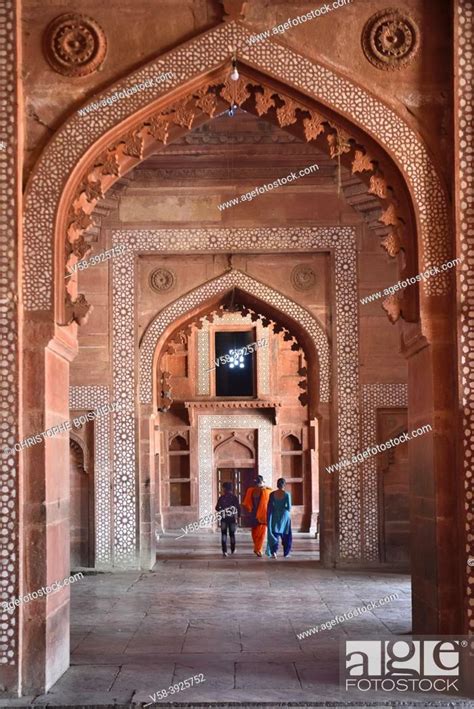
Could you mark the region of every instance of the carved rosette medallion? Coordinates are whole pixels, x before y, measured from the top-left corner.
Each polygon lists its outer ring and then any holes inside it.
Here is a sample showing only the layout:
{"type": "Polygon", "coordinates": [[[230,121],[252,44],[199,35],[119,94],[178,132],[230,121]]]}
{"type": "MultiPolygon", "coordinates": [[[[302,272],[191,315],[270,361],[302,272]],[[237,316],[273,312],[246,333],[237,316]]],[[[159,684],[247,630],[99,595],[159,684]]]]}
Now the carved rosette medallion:
{"type": "Polygon", "coordinates": [[[44,35],[44,49],[47,60],[55,71],[66,76],[78,77],[87,75],[97,70],[102,64],[105,58],[107,50],[107,40],[104,32],[97,22],[90,17],[74,13],[59,15],[48,26],[44,35]]]}
{"type": "Polygon", "coordinates": [[[165,292],[171,290],[174,286],[176,282],[176,276],[171,270],[160,267],[151,272],[149,279],[149,283],[152,290],[159,293],[165,292]]]}
{"type": "Polygon", "coordinates": [[[395,9],[390,8],[373,15],[365,24],[362,34],[362,45],[366,58],[376,67],[383,70],[395,70],[400,69],[413,60],[419,48],[420,42],[420,32],[414,20],[408,16],[395,9]]]}
{"type": "Polygon", "coordinates": [[[291,273],[290,280],[293,287],[299,291],[306,291],[311,289],[316,283],[316,275],[312,267],[306,264],[302,264],[295,266],[291,273]]]}

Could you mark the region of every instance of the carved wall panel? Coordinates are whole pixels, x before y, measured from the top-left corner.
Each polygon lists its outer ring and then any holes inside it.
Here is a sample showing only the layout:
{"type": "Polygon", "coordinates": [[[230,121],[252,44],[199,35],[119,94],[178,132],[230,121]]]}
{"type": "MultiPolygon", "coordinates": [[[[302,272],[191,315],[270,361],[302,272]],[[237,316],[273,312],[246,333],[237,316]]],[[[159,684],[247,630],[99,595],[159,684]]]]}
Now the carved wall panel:
{"type": "MultiPolygon", "coordinates": [[[[95,554],[96,566],[110,566],[112,562],[112,541],[111,534],[113,518],[112,513],[111,485],[112,477],[110,466],[111,462],[111,421],[108,414],[95,418],[95,448],[94,452],[95,470],[95,554]]],[[[70,388],[70,408],[92,410],[109,403],[109,389],[105,386],[75,386],[70,388]]]]}
{"type": "MultiPolygon", "coordinates": [[[[320,146],[334,159],[347,154],[353,172],[371,172],[369,193],[381,200],[383,212],[379,220],[391,230],[387,240],[380,242],[394,257],[401,249],[410,250],[414,247],[406,238],[405,225],[410,219],[406,200],[397,199],[393,188],[387,183],[379,165],[381,159],[368,155],[364,147],[333,121],[278,91],[243,76],[234,82],[225,76],[192,92],[185,101],[181,99],[142,121],[109,144],[104,152],[84,169],[82,180],[76,191],[76,199],[70,204],[65,259],[65,270],[69,274],[79,257],[83,257],[90,247],[83,234],[92,224],[91,214],[113,181],[143,159],[145,152],[150,153],[150,138],[156,151],[156,140],[166,144],[174,136],[176,125],[190,127],[206,112],[212,117],[218,105],[219,95],[232,106],[244,104],[247,111],[253,108],[259,116],[265,116],[273,106],[276,110],[273,118],[281,128],[299,123],[304,127],[306,141],[316,140],[319,135],[325,139],[320,146]],[[398,251],[388,250],[393,241],[400,245],[398,251]],[[158,123],[162,129],[156,131],[158,123]]],[[[68,290],[66,297],[65,323],[74,320],[80,324],[88,318],[88,306],[83,295],[79,295],[74,302],[68,290]]],[[[291,276],[293,285],[299,289],[310,287],[314,282],[314,277],[305,265],[299,264],[291,276]]],[[[154,273],[158,290],[173,287],[174,275],[166,269],[160,268],[154,273]]],[[[397,304],[396,319],[403,313],[403,296],[400,292],[395,298],[397,304]]],[[[67,281],[69,290],[74,291],[74,277],[67,281]]],[[[396,309],[392,307],[388,312],[392,319],[396,309]]],[[[402,259],[402,273],[407,259],[402,259]]]]}
{"type": "Polygon", "coordinates": [[[362,33],[362,46],[367,59],[377,68],[385,70],[394,70],[402,68],[414,59],[418,51],[420,43],[420,32],[414,19],[398,10],[388,9],[375,14],[367,22],[362,33]]]}
{"type": "MultiPolygon", "coordinates": [[[[362,390],[362,403],[361,416],[362,431],[361,450],[365,450],[368,446],[377,442],[377,408],[404,407],[408,405],[407,384],[386,384],[378,383],[363,385],[362,390]]],[[[363,548],[363,558],[369,561],[379,561],[379,511],[377,469],[377,456],[370,456],[361,465],[362,470],[361,487],[362,492],[363,548]]]]}
{"type": "Polygon", "coordinates": [[[54,70],[61,74],[72,77],[79,77],[87,75],[97,70],[104,61],[107,50],[107,43],[105,35],[99,24],[92,18],[74,13],[69,13],[57,17],[50,23],[45,32],[43,43],[46,58],[54,70]]]}

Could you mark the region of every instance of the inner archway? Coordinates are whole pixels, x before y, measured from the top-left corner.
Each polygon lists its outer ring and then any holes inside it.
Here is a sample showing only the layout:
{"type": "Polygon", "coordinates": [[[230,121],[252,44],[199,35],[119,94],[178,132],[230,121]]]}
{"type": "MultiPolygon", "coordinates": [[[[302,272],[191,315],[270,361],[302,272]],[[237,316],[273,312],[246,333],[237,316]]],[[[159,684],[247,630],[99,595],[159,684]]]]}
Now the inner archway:
{"type": "MultiPolygon", "coordinates": [[[[302,531],[316,530],[320,498],[319,465],[330,446],[330,441],[319,440],[320,418],[328,419],[330,410],[328,392],[331,377],[327,367],[330,357],[326,333],[315,318],[282,295],[238,272],[232,271],[174,302],[151,322],[142,339],[141,348],[142,396],[145,403],[154,389],[150,430],[154,432],[140,464],[140,472],[150,480],[150,520],[167,529],[179,518],[182,526],[210,513],[216,502],[216,483],[220,448],[227,440],[252,448],[252,465],[239,459],[222,463],[227,476],[241,466],[264,475],[269,485],[275,485],[286,461],[280,449],[289,429],[304,445],[305,464],[295,476],[288,476],[288,485],[295,495],[295,526],[302,531]],[[216,360],[210,368],[215,353],[214,340],[221,333],[234,334],[247,333],[249,342],[255,343],[255,350],[250,349],[247,366],[243,355],[241,364],[254,370],[254,389],[249,396],[220,396],[215,386],[216,360]],[[169,448],[181,428],[188,442],[186,450],[194,475],[183,480],[174,479],[170,473],[175,455],[169,448]],[[285,357],[281,376],[288,383],[284,392],[271,373],[270,359],[278,361],[285,357]],[[186,505],[174,504],[171,489],[185,485],[196,492],[178,498],[186,500],[186,505]],[[147,460],[154,461],[157,465],[148,472],[147,460]],[[153,489],[153,480],[160,490],[153,489]],[[158,511],[153,505],[158,500],[158,511]]],[[[146,430],[146,418],[152,409],[143,405],[142,430],[146,430]]],[[[328,505],[325,516],[333,518],[336,511],[328,505]]],[[[241,473],[235,472],[237,488],[241,491],[241,473]]],[[[327,543],[328,550],[334,548],[334,540],[327,543]]],[[[328,551],[325,562],[331,563],[328,551]]]]}

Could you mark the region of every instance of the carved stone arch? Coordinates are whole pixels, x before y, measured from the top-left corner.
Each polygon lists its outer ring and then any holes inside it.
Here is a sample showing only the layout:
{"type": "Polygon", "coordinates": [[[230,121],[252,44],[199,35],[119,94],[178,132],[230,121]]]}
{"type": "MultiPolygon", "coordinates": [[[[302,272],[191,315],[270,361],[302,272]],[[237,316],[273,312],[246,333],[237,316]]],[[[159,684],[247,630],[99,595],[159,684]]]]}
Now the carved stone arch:
{"type": "Polygon", "coordinates": [[[221,449],[225,448],[228,444],[232,442],[236,442],[250,454],[246,457],[253,459],[255,456],[255,451],[251,447],[247,441],[235,432],[232,432],[230,436],[219,442],[215,445],[214,450],[214,455],[221,449]]]}
{"type": "Polygon", "coordinates": [[[86,474],[89,474],[88,464],[89,458],[89,454],[87,444],[78,436],[74,432],[70,431],[69,435],[70,439],[70,446],[78,452],[80,451],[83,460],[83,464],[82,466],[86,474]]]}
{"type": "Polygon", "coordinates": [[[279,292],[242,272],[234,269],[201,285],[165,307],[149,324],[142,337],[140,344],[140,388],[139,397],[142,404],[150,404],[156,400],[156,390],[153,374],[156,369],[156,361],[161,348],[177,318],[188,312],[193,313],[211,300],[234,288],[247,293],[277,309],[294,322],[296,327],[307,333],[308,342],[312,343],[319,366],[319,399],[323,402],[330,402],[331,396],[330,348],[327,333],[317,318],[304,308],[279,292]]]}
{"type": "Polygon", "coordinates": [[[189,449],[189,443],[187,435],[182,430],[177,432],[173,432],[169,437],[168,444],[168,450],[181,451],[179,450],[185,451],[189,449]],[[181,448],[176,448],[172,447],[178,442],[178,438],[185,443],[185,447],[181,448]]]}
{"type": "MultiPolygon", "coordinates": [[[[238,48],[239,60],[247,67],[320,102],[329,111],[354,125],[374,140],[397,165],[411,195],[419,242],[420,270],[445,260],[449,257],[448,218],[445,192],[430,155],[414,129],[392,109],[349,80],[330,69],[303,56],[273,39],[252,45],[248,43],[252,31],[240,22],[225,22],[142,67],[111,87],[97,98],[110,98],[117,92],[149,79],[152,85],[109,106],[100,106],[71,117],[52,140],[39,162],[28,189],[25,225],[25,306],[31,310],[50,310],[53,306],[53,256],[56,288],[55,311],[58,322],[66,322],[64,307],[64,255],[66,247],[79,258],[88,250],[81,233],[90,223],[89,212],[83,208],[88,197],[102,196],[104,186],[96,180],[87,181],[85,192],[80,189],[83,168],[89,165],[93,156],[103,155],[103,166],[113,184],[118,167],[116,157],[103,152],[111,141],[125,130],[131,131],[119,150],[131,164],[135,157],[143,158],[144,134],[132,130],[138,118],[148,115],[174,97],[182,96],[187,83],[201,80],[211,84],[227,68],[231,58],[230,46],[238,48]],[[159,85],[150,80],[172,70],[159,85]],[[74,202],[77,208],[71,224],[70,208],[74,202]]],[[[449,277],[443,274],[422,284],[425,296],[446,294],[449,283],[449,277]]],[[[80,322],[88,308],[79,297],[74,307],[71,302],[77,295],[71,282],[68,298],[72,318],[80,322]]],[[[189,124],[185,99],[173,115],[173,120],[185,127],[189,124]]],[[[301,104],[284,105],[284,120],[290,123],[301,104]]],[[[340,154],[347,139],[336,129],[334,147],[340,154]]],[[[166,126],[152,124],[152,132],[160,139],[166,126]]],[[[203,103],[208,115],[212,115],[213,107],[203,103]]],[[[308,127],[311,132],[319,129],[315,124],[308,127]]],[[[385,188],[374,184],[374,190],[385,188]]],[[[385,219],[393,219],[391,212],[385,219]]]]}
{"type": "Polygon", "coordinates": [[[301,431],[297,432],[298,431],[284,431],[281,436],[280,446],[282,451],[293,451],[302,450],[302,440],[301,431]],[[294,446],[293,441],[296,441],[297,447],[285,447],[289,445],[294,446]]]}

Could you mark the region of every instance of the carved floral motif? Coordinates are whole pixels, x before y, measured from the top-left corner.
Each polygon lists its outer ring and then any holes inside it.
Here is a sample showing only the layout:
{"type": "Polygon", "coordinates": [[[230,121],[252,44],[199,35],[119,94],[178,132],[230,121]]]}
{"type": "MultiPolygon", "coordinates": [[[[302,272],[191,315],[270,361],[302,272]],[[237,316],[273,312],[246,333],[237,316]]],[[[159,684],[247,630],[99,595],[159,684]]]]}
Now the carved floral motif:
{"type": "Polygon", "coordinates": [[[133,130],[126,134],[125,139],[125,144],[123,148],[123,153],[128,156],[138,158],[136,159],[143,160],[143,154],[144,142],[143,138],[138,130],[133,130]]]}
{"type": "Polygon", "coordinates": [[[379,220],[379,221],[387,226],[394,226],[398,225],[399,221],[398,215],[394,204],[392,202],[383,213],[379,220]]]}
{"type": "Polygon", "coordinates": [[[270,109],[276,105],[273,97],[274,91],[264,86],[263,91],[264,92],[258,91],[255,94],[255,103],[257,112],[259,116],[266,114],[270,109]]]}
{"type": "Polygon", "coordinates": [[[295,289],[301,291],[307,291],[314,287],[316,283],[316,275],[312,267],[308,264],[299,264],[293,268],[290,277],[290,281],[295,289]]]}
{"type": "Polygon", "coordinates": [[[330,157],[333,158],[341,156],[343,154],[350,152],[351,148],[349,141],[350,136],[346,132],[341,129],[336,129],[336,133],[328,133],[327,138],[329,149],[330,157]]]}
{"type": "Polygon", "coordinates": [[[387,199],[387,184],[384,177],[380,173],[375,175],[371,176],[370,181],[370,187],[368,191],[369,194],[373,194],[377,196],[382,199],[387,199]]]}
{"type": "Polygon", "coordinates": [[[401,247],[401,242],[400,238],[396,232],[392,232],[382,240],[381,244],[383,247],[391,257],[395,257],[400,251],[401,247]]]}
{"type": "Polygon", "coordinates": [[[362,34],[362,44],[364,52],[368,60],[379,69],[388,70],[400,69],[414,59],[419,48],[420,42],[420,32],[413,18],[394,9],[388,9],[375,14],[367,21],[362,34]]]}
{"type": "Polygon", "coordinates": [[[374,161],[372,157],[368,154],[359,149],[355,150],[355,157],[352,163],[352,174],[365,171],[373,171],[374,167],[374,161]]]}
{"type": "Polygon", "coordinates": [[[92,18],[74,13],[57,16],[47,27],[44,37],[44,45],[45,55],[52,68],[59,73],[67,76],[78,77],[87,75],[97,70],[104,61],[107,50],[107,43],[105,35],[99,24],[92,18]]]}
{"type": "Polygon", "coordinates": [[[211,117],[213,117],[217,108],[217,96],[213,93],[205,93],[200,96],[196,102],[196,105],[205,113],[211,117]]]}
{"type": "Polygon", "coordinates": [[[148,127],[150,133],[154,139],[166,145],[168,140],[170,127],[169,121],[159,114],[150,118],[148,127]]]}
{"type": "Polygon", "coordinates": [[[229,78],[226,79],[220,94],[231,106],[235,104],[240,106],[252,95],[248,89],[248,80],[241,77],[236,81],[234,81],[229,78]]]}
{"type": "Polygon", "coordinates": [[[308,142],[317,138],[320,133],[324,132],[324,125],[325,119],[321,116],[314,112],[311,112],[311,117],[303,120],[304,129],[305,137],[308,142]]]}
{"type": "Polygon", "coordinates": [[[160,267],[156,269],[150,274],[149,281],[150,287],[156,292],[161,293],[172,289],[176,282],[176,275],[171,270],[160,267]]]}
{"type": "Polygon", "coordinates": [[[86,324],[93,309],[93,306],[88,303],[84,295],[80,294],[75,301],[72,301],[70,294],[66,291],[66,305],[65,309],[66,315],[66,320],[68,325],[75,321],[78,325],[82,325],[86,324]]]}
{"type": "Polygon", "coordinates": [[[177,124],[181,126],[186,128],[191,129],[194,121],[196,111],[192,103],[189,99],[185,99],[178,104],[175,109],[175,112],[173,116],[173,121],[177,124]]]}
{"type": "Polygon", "coordinates": [[[289,98],[285,97],[284,101],[284,105],[277,109],[277,116],[280,127],[284,127],[296,123],[297,119],[296,114],[296,109],[302,107],[293,100],[289,98]]]}

